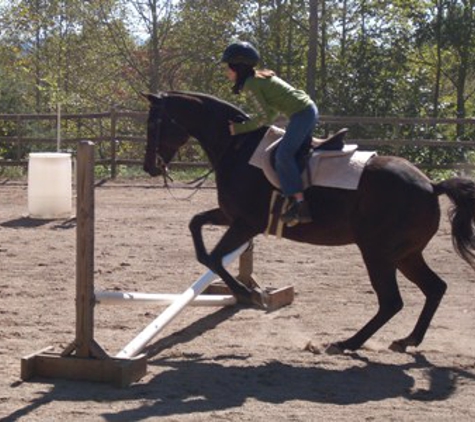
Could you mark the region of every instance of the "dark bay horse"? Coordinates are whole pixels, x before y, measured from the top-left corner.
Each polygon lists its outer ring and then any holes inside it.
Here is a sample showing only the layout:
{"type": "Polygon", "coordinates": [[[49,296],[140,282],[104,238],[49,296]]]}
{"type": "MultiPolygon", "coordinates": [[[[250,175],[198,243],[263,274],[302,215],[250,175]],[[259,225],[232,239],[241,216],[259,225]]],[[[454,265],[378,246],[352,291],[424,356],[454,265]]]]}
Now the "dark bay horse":
{"type": "MultiPolygon", "coordinates": [[[[408,346],[416,346],[420,344],[446,290],[446,283],[428,266],[423,257],[423,250],[438,230],[440,215],[438,196],[445,193],[452,202],[451,220],[453,245],[458,254],[475,269],[475,183],[467,179],[454,178],[438,183],[433,183],[413,165],[402,158],[386,156],[374,156],[365,167],[357,191],[313,186],[306,191],[305,196],[310,206],[313,223],[284,228],[283,237],[300,242],[330,246],[354,243],[359,247],[379,304],[376,314],[354,335],[346,340],[333,343],[328,350],[334,353],[357,349],[403,308],[403,303],[395,277],[397,269],[425,294],[424,306],[413,330],[408,336],[392,343],[390,349],[404,352],[408,346]]],[[[228,122],[246,119],[246,115],[239,109],[214,97],[202,94],[181,92],[168,92],[157,95],[145,94],[150,103],[144,170],[154,177],[162,173],[177,151],[191,137],[196,138],[208,156],[215,171],[219,207],[194,216],[189,224],[198,261],[219,275],[240,301],[265,306],[265,294],[257,289],[251,289],[238,281],[223,267],[221,260],[226,255],[265,230],[273,188],[260,170],[247,163],[267,128],[244,135],[230,136],[228,122]],[[202,229],[205,224],[228,226],[227,231],[209,254],[206,249],[202,235],[202,229]]]]}

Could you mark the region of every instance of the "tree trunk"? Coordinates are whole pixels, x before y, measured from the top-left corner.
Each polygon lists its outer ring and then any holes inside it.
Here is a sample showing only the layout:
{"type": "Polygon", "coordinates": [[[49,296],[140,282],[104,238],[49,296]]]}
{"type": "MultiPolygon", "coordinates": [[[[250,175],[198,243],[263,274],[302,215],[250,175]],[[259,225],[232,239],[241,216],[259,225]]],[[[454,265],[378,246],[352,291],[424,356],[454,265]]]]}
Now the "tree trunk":
{"type": "Polygon", "coordinates": [[[276,65],[275,69],[278,75],[282,73],[282,0],[275,0],[276,16],[276,24],[275,22],[276,34],[275,42],[276,48],[276,65]]]}
{"type": "MultiPolygon", "coordinates": [[[[294,50],[293,43],[293,28],[292,19],[289,19],[288,22],[287,38],[286,55],[286,78],[288,81],[292,81],[293,48],[294,50]]],[[[294,9],[294,0],[290,0],[289,5],[289,12],[292,16],[294,9]]]]}
{"type": "MultiPolygon", "coordinates": [[[[465,41],[459,46],[460,62],[457,77],[457,108],[456,112],[457,118],[465,118],[466,116],[465,94],[471,58],[471,51],[470,47],[473,36],[473,0],[463,1],[463,21],[465,28],[465,41]]],[[[462,138],[465,133],[465,128],[463,124],[459,124],[457,127],[457,138],[462,138]]]]}
{"type": "Polygon", "coordinates": [[[311,98],[314,100],[316,99],[316,88],[317,70],[318,48],[318,31],[319,27],[318,10],[318,0],[309,0],[309,35],[307,59],[306,85],[306,89],[311,98]]]}
{"type": "Polygon", "coordinates": [[[321,38],[320,61],[320,79],[321,77],[320,86],[321,97],[322,102],[320,108],[324,111],[328,96],[327,95],[327,78],[326,55],[327,40],[326,25],[326,0],[321,0],[321,15],[320,19],[321,23],[321,38]]]}
{"type": "Polygon", "coordinates": [[[40,113],[42,109],[42,102],[41,87],[42,83],[41,52],[41,36],[42,26],[40,17],[41,15],[41,0],[35,0],[35,12],[37,21],[35,24],[35,42],[34,65],[35,89],[35,112],[40,113]]]}
{"type": "Polygon", "coordinates": [[[157,2],[158,1],[154,0],[150,2],[151,14],[152,19],[151,22],[151,35],[149,55],[149,61],[150,65],[149,72],[149,88],[152,93],[158,92],[159,88],[160,55],[159,34],[159,12],[157,2]]]}
{"type": "Polygon", "coordinates": [[[442,0],[436,0],[437,14],[435,31],[436,35],[436,77],[434,83],[433,108],[433,117],[437,118],[439,113],[439,109],[440,87],[442,72],[442,29],[443,9],[442,0]]]}
{"type": "Polygon", "coordinates": [[[342,14],[341,33],[342,33],[340,41],[340,62],[345,64],[346,60],[347,37],[347,30],[348,32],[347,26],[348,22],[347,21],[348,10],[347,5],[347,0],[343,0],[342,10],[342,14]]]}

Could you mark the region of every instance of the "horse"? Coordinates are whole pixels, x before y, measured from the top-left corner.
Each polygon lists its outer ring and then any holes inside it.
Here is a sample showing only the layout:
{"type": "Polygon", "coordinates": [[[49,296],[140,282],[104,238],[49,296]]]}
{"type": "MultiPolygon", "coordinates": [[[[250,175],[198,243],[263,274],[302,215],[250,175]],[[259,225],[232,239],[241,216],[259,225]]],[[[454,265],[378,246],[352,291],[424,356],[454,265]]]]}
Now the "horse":
{"type": "MultiPolygon", "coordinates": [[[[447,195],[453,205],[449,214],[453,247],[458,254],[475,270],[475,183],[467,178],[451,178],[438,183],[433,182],[410,162],[400,157],[375,155],[365,166],[357,190],[312,186],[303,193],[309,205],[313,222],[284,228],[282,235],[286,239],[316,245],[336,246],[356,243],[360,251],[378,301],[378,309],[374,316],[351,337],[330,343],[327,348],[327,353],[342,353],[358,349],[404,307],[395,275],[398,270],[421,290],[425,297],[424,305],[413,329],[407,337],[393,341],[389,347],[392,351],[405,352],[408,347],[420,345],[448,286],[428,265],[423,256],[424,249],[438,230],[441,214],[438,197],[443,194],[447,195]]],[[[170,91],[156,94],[143,93],[149,102],[147,138],[143,168],[151,177],[166,173],[168,165],[180,147],[192,137],[202,146],[215,172],[218,207],[195,215],[189,224],[197,260],[219,275],[240,302],[266,308],[266,294],[258,288],[245,286],[228,272],[221,263],[223,257],[266,230],[272,193],[274,189],[261,170],[247,163],[267,129],[263,127],[251,133],[231,136],[228,122],[238,122],[248,118],[243,111],[231,104],[210,95],[178,91],[170,91]],[[202,232],[203,225],[227,226],[223,235],[211,251],[207,251],[202,232]]]]}

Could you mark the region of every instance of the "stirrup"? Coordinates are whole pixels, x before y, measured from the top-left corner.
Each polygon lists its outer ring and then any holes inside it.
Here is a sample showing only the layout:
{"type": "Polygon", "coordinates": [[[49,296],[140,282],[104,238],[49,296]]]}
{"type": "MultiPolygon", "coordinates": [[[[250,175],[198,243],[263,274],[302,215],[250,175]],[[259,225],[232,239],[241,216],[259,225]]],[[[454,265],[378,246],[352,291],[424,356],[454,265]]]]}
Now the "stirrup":
{"type": "Polygon", "coordinates": [[[293,200],[287,210],[281,215],[281,219],[288,227],[292,227],[298,224],[304,224],[312,222],[312,219],[308,205],[307,201],[302,201],[300,202],[293,200]]]}

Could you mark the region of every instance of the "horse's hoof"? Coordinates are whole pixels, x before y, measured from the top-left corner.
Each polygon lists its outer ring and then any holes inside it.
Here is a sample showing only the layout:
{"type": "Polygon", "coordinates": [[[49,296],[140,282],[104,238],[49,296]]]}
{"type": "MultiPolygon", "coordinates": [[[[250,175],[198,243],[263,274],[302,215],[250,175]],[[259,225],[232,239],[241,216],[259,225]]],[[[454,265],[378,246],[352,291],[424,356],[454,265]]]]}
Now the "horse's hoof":
{"type": "Polygon", "coordinates": [[[394,341],[389,347],[389,349],[395,352],[401,353],[405,353],[406,351],[407,345],[401,341],[394,341]]]}
{"type": "Polygon", "coordinates": [[[249,295],[236,295],[237,302],[242,305],[251,306],[266,310],[268,309],[269,303],[268,294],[260,289],[253,289],[249,295]]]}
{"type": "Polygon", "coordinates": [[[340,355],[344,353],[344,348],[338,343],[332,343],[328,345],[325,350],[325,353],[331,355],[340,355]]]}
{"type": "Polygon", "coordinates": [[[252,304],[262,309],[267,310],[269,309],[269,294],[263,290],[259,288],[254,288],[252,291],[251,296],[251,300],[252,304]]]}

